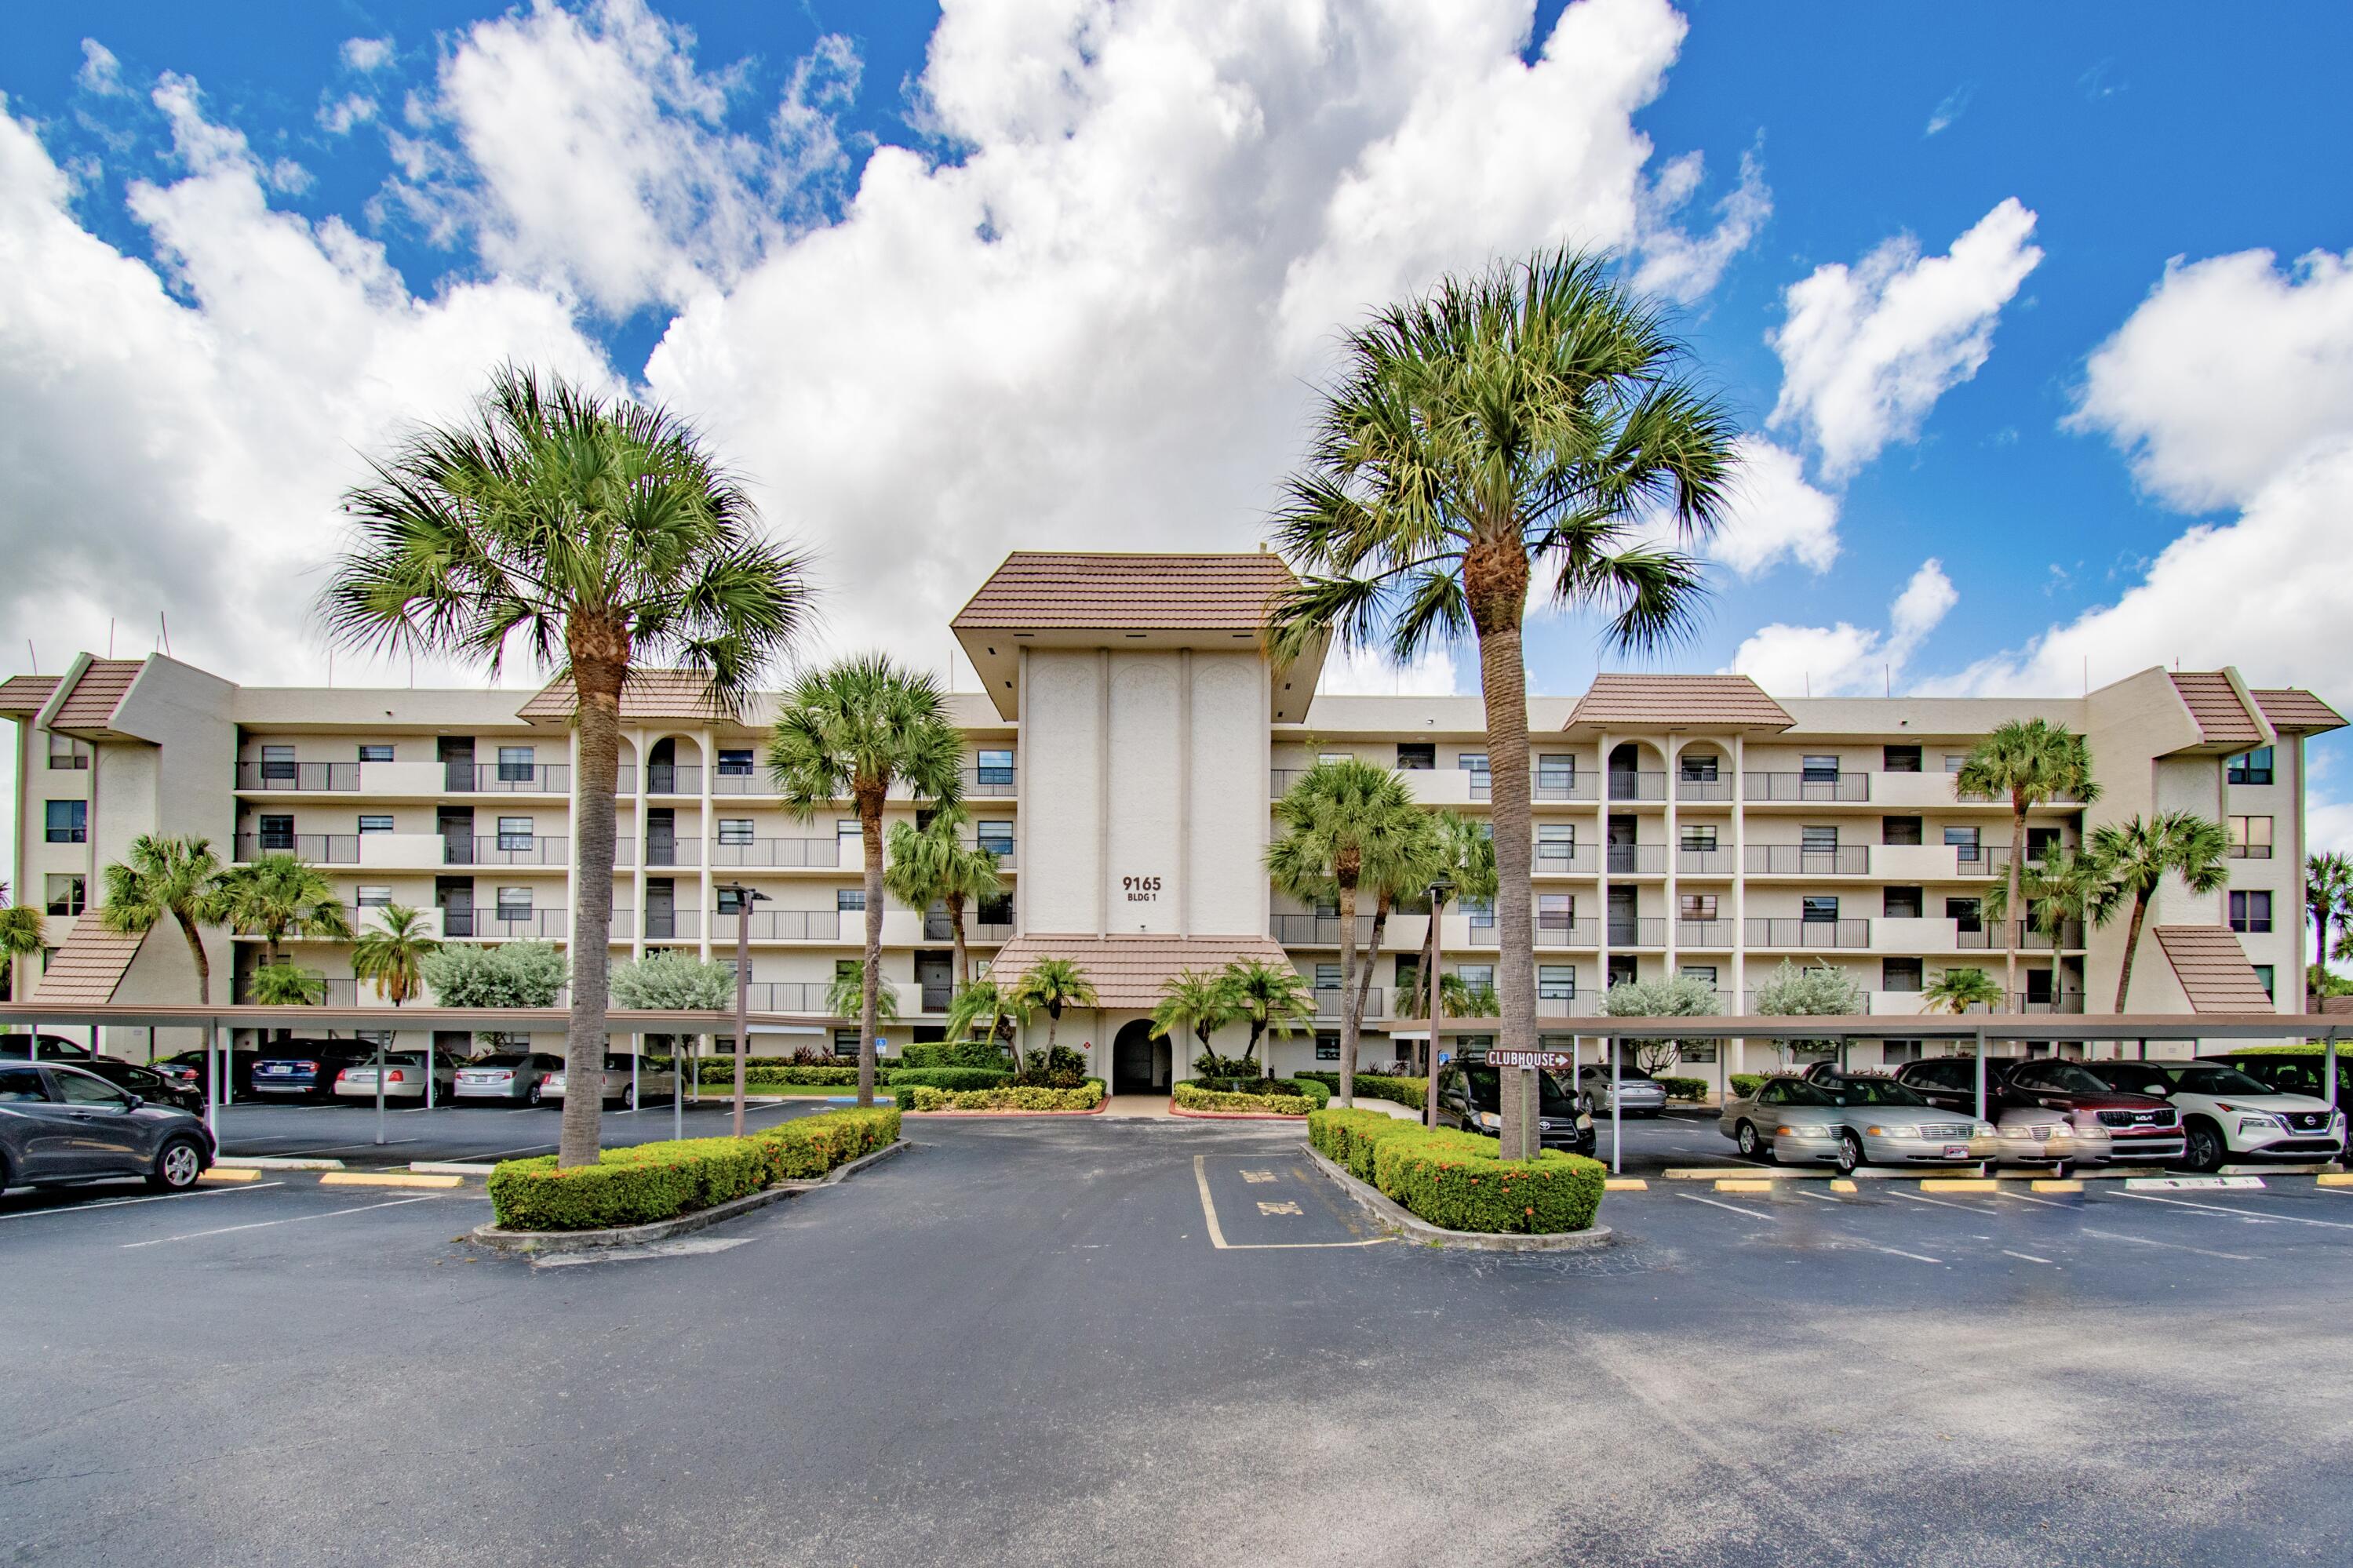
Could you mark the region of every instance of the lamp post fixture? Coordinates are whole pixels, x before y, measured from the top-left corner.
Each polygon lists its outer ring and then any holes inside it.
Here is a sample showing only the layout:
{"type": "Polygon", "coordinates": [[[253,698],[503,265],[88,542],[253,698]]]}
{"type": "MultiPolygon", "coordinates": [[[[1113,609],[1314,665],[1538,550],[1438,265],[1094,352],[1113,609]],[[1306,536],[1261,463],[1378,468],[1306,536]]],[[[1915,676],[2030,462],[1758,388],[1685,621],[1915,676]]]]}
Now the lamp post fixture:
{"type": "Polygon", "coordinates": [[[738,882],[721,886],[716,891],[733,894],[736,901],[737,930],[736,934],[733,1109],[733,1135],[738,1138],[744,1136],[746,1047],[748,1030],[748,927],[753,904],[766,900],[766,896],[738,882]]]}
{"type": "Polygon", "coordinates": [[[1442,1013],[1442,917],[1444,906],[1454,887],[1451,879],[1442,875],[1432,880],[1428,890],[1430,905],[1430,972],[1424,979],[1428,1010],[1429,1036],[1425,1049],[1426,1089],[1424,1113],[1425,1126],[1433,1129],[1437,1126],[1438,1083],[1437,1075],[1440,1063],[1440,1030],[1442,1013]]]}

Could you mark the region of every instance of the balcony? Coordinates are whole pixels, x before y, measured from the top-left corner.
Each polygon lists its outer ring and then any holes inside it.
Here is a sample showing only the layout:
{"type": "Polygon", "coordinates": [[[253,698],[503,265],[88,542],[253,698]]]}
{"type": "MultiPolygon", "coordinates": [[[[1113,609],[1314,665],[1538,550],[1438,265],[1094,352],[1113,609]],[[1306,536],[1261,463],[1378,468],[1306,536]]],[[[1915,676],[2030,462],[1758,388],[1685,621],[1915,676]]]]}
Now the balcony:
{"type": "Polygon", "coordinates": [[[754,1012],[793,1013],[830,1016],[828,1001],[831,985],[824,982],[766,982],[754,980],[745,984],[747,1010],[754,1012]]]}
{"type": "MultiPolygon", "coordinates": [[[[1314,991],[1317,1021],[1336,1021],[1341,1018],[1343,993],[1340,988],[1318,986],[1314,991]]],[[[1363,1017],[1366,1019],[1384,1017],[1385,994],[1381,987],[1370,987],[1366,994],[1363,1017]]]]}
{"type": "Polygon", "coordinates": [[[999,868],[1012,868],[1015,865],[1015,841],[1009,839],[972,840],[965,841],[962,847],[967,850],[985,849],[990,852],[999,868]]]}
{"type": "Polygon", "coordinates": [[[841,840],[838,837],[778,837],[733,841],[722,839],[712,842],[711,863],[714,868],[802,869],[838,868],[841,863],[841,840]]]}
{"type": "MultiPolygon", "coordinates": [[[[321,1002],[311,1005],[339,1007],[355,1007],[363,1005],[363,993],[358,981],[351,977],[324,976],[324,994],[321,1002]]],[[[234,989],[234,1004],[240,1005],[258,1005],[253,991],[251,973],[237,975],[234,989]]],[[[300,1006],[290,1005],[287,1009],[289,1027],[299,1027],[300,1006]]],[[[364,994],[372,1001],[377,998],[371,986],[364,994]]],[[[303,967],[298,956],[291,960],[299,967],[303,967]]]]}
{"type": "Polygon", "coordinates": [[[1282,799],[1291,788],[1309,770],[1302,769],[1272,769],[1271,774],[1271,799],[1282,799]]]}
{"type": "Polygon", "coordinates": [[[1536,875],[1593,875],[1599,860],[1593,845],[1563,845],[1539,841],[1535,847],[1532,868],[1536,875]]]}
{"type": "Polygon", "coordinates": [[[1701,803],[1729,803],[1733,798],[1732,782],[1728,777],[1720,776],[1713,778],[1677,777],[1674,795],[1678,802],[1701,803]]]}
{"type": "Polygon", "coordinates": [[[1662,845],[1609,844],[1606,846],[1606,868],[1610,875],[1643,875],[1662,874],[1665,868],[1665,847],[1662,845]]]}
{"type": "MultiPolygon", "coordinates": [[[[657,910],[649,912],[642,935],[646,941],[690,941],[699,939],[701,922],[699,910],[689,909],[666,910],[657,910]]],[[[615,940],[633,940],[638,937],[636,910],[617,907],[613,911],[611,935],[615,940]]]]}
{"type": "Polygon", "coordinates": [[[1644,947],[1664,947],[1666,920],[1662,917],[1625,917],[1613,914],[1607,922],[1608,943],[1612,948],[1644,947]]]}
{"type": "Polygon", "coordinates": [[[973,798],[1009,798],[1018,795],[1018,779],[1015,767],[992,765],[986,767],[969,767],[963,771],[963,786],[965,796],[973,798]]]}
{"type": "Polygon", "coordinates": [[[1703,920],[1680,920],[1676,921],[1676,944],[1682,949],[1729,949],[1735,945],[1735,924],[1728,919],[1703,920]]]}
{"type": "Polygon", "coordinates": [[[953,1001],[954,985],[950,983],[923,982],[920,985],[920,1008],[924,1014],[940,1014],[945,1012],[953,1001]]]}
{"type": "Polygon", "coordinates": [[[1592,1017],[1600,1016],[1599,998],[1595,996],[1581,996],[1574,993],[1546,994],[1540,989],[1536,1001],[1536,1016],[1541,1018],[1592,1017]]]}
{"type": "Polygon", "coordinates": [[[499,835],[473,837],[452,834],[444,837],[444,865],[567,867],[570,861],[570,839],[565,837],[499,835]]]}
{"type": "MultiPolygon", "coordinates": [[[[568,794],[570,786],[570,767],[568,763],[472,763],[452,762],[439,764],[444,771],[443,789],[449,793],[522,793],[560,795],[568,794]]],[[[372,772],[366,784],[374,786],[372,772]]]]}
{"type": "Polygon", "coordinates": [[[1593,948],[1598,945],[1599,922],[1591,919],[1577,920],[1556,914],[1547,914],[1540,910],[1535,919],[1532,945],[1537,949],[1593,948]]]}
{"type": "Polygon", "coordinates": [[[1870,944],[1870,922],[1867,919],[1807,920],[1799,918],[1751,917],[1746,921],[1746,945],[1754,948],[1815,950],[1825,949],[1867,948],[1870,944]]]}
{"type": "Polygon", "coordinates": [[[1869,873],[1869,847],[1858,845],[1822,848],[1784,844],[1751,844],[1745,847],[1745,867],[1749,875],[1790,876],[1861,876],[1869,873]]]}
{"type": "Polygon", "coordinates": [[[560,907],[517,908],[512,906],[475,911],[469,918],[470,930],[464,933],[453,932],[480,939],[556,941],[567,940],[570,931],[567,910],[560,907]]]}
{"type": "MultiPolygon", "coordinates": [[[[646,864],[649,868],[699,867],[701,861],[701,843],[698,839],[672,837],[665,838],[649,836],[646,864]]],[[[638,846],[634,836],[617,838],[615,862],[616,867],[635,867],[638,846]]]]}
{"type": "Polygon", "coordinates": [[[1599,780],[1596,774],[1543,769],[1541,765],[1535,773],[1532,798],[1536,801],[1556,803],[1595,801],[1599,793],[1599,780]]]}
{"type": "Polygon", "coordinates": [[[756,767],[749,769],[733,769],[723,762],[712,777],[712,794],[715,795],[773,795],[778,793],[769,775],[756,767]]]}
{"type": "MultiPolygon", "coordinates": [[[[1301,913],[1278,913],[1271,916],[1274,941],[1284,946],[1341,946],[1344,926],[1339,917],[1301,913]]],[[[1372,918],[1359,915],[1356,921],[1355,943],[1361,948],[1370,944],[1372,918]]]]}
{"type": "Polygon", "coordinates": [[[237,835],[236,841],[236,858],[244,863],[268,854],[289,854],[313,864],[338,865],[360,865],[360,835],[271,834],[268,835],[237,835]]]}
{"type": "Polygon", "coordinates": [[[1779,772],[1751,772],[1744,774],[1744,800],[1753,803],[1865,803],[1871,799],[1871,775],[1862,773],[1832,774],[1779,772]]]}
{"type": "Polygon", "coordinates": [[[1676,851],[1676,870],[1680,876],[1728,877],[1733,874],[1735,861],[1734,853],[1729,847],[1712,848],[1681,848],[1676,851]]]}
{"type": "Polygon", "coordinates": [[[1644,802],[1663,802],[1666,798],[1666,773],[1662,771],[1625,771],[1613,768],[1608,773],[1608,796],[1610,801],[1644,802]]]}
{"type": "Polygon", "coordinates": [[[361,786],[361,764],[355,763],[256,762],[238,762],[236,773],[237,789],[267,792],[356,792],[361,786]]]}
{"type": "MultiPolygon", "coordinates": [[[[779,910],[755,909],[749,917],[748,940],[765,942],[839,942],[842,940],[842,912],[836,910],[779,910]]],[[[715,942],[731,942],[736,940],[739,916],[731,910],[713,915],[711,935],[715,942]]]]}
{"type": "MultiPolygon", "coordinates": [[[[1000,942],[1010,939],[1013,929],[1010,921],[985,921],[977,919],[968,909],[965,922],[965,940],[968,943],[1000,942]]],[[[928,942],[948,942],[955,939],[954,923],[946,913],[935,910],[923,912],[920,940],[928,942]]]]}

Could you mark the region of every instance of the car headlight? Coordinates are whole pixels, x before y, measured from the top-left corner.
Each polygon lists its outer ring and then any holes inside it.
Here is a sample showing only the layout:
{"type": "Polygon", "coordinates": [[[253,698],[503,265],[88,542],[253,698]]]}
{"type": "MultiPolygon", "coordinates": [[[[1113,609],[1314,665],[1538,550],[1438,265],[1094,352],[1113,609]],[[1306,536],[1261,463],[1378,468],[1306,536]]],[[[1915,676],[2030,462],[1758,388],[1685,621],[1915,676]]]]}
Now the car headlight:
{"type": "Polygon", "coordinates": [[[1475,1118],[1479,1126],[1489,1129],[1500,1129],[1502,1122],[1501,1115],[1494,1112],[1478,1111],[1475,1118]]]}
{"type": "Polygon", "coordinates": [[[1577,1126],[1581,1130],[1589,1130],[1593,1124],[1593,1118],[1588,1114],[1580,1113],[1577,1119],[1577,1126]]]}
{"type": "Polygon", "coordinates": [[[2278,1130],[2282,1125],[2275,1116],[2260,1112],[2246,1112],[2241,1114],[2238,1123],[2240,1131],[2278,1130]]]}
{"type": "Polygon", "coordinates": [[[1890,1124],[1866,1126],[1865,1131],[1869,1136],[1889,1138],[1916,1138],[1919,1134],[1919,1130],[1915,1125],[1890,1124]]]}

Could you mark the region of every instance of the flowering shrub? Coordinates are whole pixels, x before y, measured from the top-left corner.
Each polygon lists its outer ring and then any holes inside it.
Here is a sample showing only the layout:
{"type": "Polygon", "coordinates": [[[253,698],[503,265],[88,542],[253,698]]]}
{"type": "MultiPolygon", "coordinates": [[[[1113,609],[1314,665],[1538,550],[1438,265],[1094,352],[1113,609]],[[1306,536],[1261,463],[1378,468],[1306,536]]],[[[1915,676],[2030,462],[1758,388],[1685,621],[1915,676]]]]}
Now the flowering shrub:
{"type": "Polygon", "coordinates": [[[1258,1113],[1303,1116],[1322,1106],[1323,1100],[1304,1091],[1311,1087],[1320,1091],[1320,1086],[1304,1086],[1282,1080],[1256,1080],[1267,1087],[1240,1091],[1212,1088],[1190,1081],[1181,1081],[1173,1086],[1172,1100],[1176,1107],[1191,1110],[1258,1113]]]}

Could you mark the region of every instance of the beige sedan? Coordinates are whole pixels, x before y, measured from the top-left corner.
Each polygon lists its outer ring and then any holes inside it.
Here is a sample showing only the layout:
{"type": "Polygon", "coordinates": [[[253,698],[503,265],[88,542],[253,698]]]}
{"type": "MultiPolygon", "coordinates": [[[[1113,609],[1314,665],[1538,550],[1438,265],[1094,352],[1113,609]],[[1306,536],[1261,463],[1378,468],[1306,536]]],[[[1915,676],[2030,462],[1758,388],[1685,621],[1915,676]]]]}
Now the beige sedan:
{"type": "MultiPolygon", "coordinates": [[[[601,1099],[607,1103],[618,1102],[624,1109],[634,1110],[639,1103],[649,1100],[668,1100],[677,1090],[677,1076],[668,1058],[645,1058],[639,1060],[633,1084],[632,1057],[624,1053],[608,1053],[605,1059],[601,1099]]],[[[566,1072],[560,1067],[542,1079],[539,1096],[544,1100],[562,1100],[566,1095],[566,1072]]]]}

